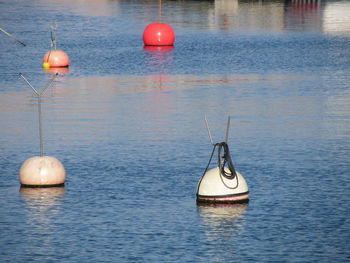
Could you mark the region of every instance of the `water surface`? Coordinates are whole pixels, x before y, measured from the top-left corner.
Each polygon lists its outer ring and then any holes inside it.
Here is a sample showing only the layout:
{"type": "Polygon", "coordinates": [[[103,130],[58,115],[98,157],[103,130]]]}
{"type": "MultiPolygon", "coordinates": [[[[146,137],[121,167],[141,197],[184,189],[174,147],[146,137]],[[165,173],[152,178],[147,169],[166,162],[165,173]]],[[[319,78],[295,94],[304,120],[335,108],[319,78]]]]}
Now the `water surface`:
{"type": "Polygon", "coordinates": [[[0,256],[1,262],[261,262],[350,262],[348,246],[350,231],[348,208],[350,201],[350,76],[350,6],[348,1],[162,1],[162,21],[173,26],[176,36],[174,48],[143,48],[142,36],[144,27],[158,19],[158,1],[0,1],[0,25],[25,43],[26,48],[0,32],[0,256]],[[39,139],[37,99],[18,73],[22,72],[36,88],[42,89],[56,71],[42,70],[42,58],[50,47],[50,26],[57,24],[57,46],[69,54],[71,64],[68,70],[59,70],[59,76],[42,100],[44,153],[58,158],[66,168],[67,180],[64,188],[36,189],[21,188],[18,179],[19,169],[26,159],[39,154],[39,139]],[[205,128],[204,115],[208,118],[214,141],[224,141],[227,116],[231,116],[229,144],[235,167],[246,179],[250,192],[249,205],[223,206],[197,206],[195,201],[196,187],[208,161],[212,148],[205,128]]]}

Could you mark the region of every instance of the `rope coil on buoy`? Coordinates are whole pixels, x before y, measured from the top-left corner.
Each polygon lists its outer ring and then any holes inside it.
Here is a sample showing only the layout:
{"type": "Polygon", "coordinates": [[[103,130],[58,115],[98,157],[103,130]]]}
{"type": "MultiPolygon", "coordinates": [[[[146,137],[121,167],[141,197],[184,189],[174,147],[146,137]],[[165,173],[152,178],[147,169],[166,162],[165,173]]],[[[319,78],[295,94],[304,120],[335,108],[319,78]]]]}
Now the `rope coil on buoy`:
{"type": "MultiPolygon", "coordinates": [[[[230,155],[229,148],[226,142],[220,142],[222,143],[217,143],[213,144],[213,149],[210,158],[203,174],[202,179],[206,173],[209,167],[213,157],[216,147],[218,147],[218,165],[220,173],[220,176],[223,183],[227,188],[233,189],[237,188],[239,184],[236,171],[232,162],[232,160],[230,155]],[[237,183],[235,187],[231,187],[226,184],[225,183],[222,178],[223,177],[224,177],[229,180],[236,179],[237,183]],[[229,168],[229,172],[225,171],[226,163],[227,165],[228,170],[229,168]],[[223,155],[222,154],[222,149],[224,150],[223,155]]],[[[199,182],[198,187],[200,184],[199,182]]],[[[197,191],[198,193],[198,188],[197,191]]]]}
{"type": "Polygon", "coordinates": [[[216,143],[214,145],[212,138],[208,122],[205,115],[205,121],[210,141],[213,146],[213,149],[209,161],[201,178],[197,186],[197,203],[234,203],[249,202],[249,194],[248,187],[244,178],[238,171],[236,171],[231,158],[227,142],[228,140],[230,120],[230,115],[228,118],[226,133],[226,137],[224,142],[216,143]],[[217,147],[218,151],[218,159],[217,167],[208,170],[217,147]]]}

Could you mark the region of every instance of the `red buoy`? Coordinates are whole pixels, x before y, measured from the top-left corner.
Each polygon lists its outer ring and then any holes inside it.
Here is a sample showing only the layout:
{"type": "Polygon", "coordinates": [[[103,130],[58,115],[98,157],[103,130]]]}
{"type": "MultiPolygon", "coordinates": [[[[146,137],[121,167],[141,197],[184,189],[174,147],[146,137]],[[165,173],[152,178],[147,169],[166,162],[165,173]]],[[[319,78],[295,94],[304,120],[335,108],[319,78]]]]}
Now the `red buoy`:
{"type": "Polygon", "coordinates": [[[146,27],[144,31],[143,36],[144,45],[147,46],[171,46],[174,44],[175,38],[175,34],[173,29],[170,25],[161,23],[151,23],[146,27]]]}
{"type": "MultiPolygon", "coordinates": [[[[43,63],[49,63],[48,67],[68,67],[69,65],[69,58],[67,54],[64,51],[60,50],[49,50],[45,55],[43,59],[43,63]]],[[[45,68],[45,65],[44,66],[45,68]]]]}

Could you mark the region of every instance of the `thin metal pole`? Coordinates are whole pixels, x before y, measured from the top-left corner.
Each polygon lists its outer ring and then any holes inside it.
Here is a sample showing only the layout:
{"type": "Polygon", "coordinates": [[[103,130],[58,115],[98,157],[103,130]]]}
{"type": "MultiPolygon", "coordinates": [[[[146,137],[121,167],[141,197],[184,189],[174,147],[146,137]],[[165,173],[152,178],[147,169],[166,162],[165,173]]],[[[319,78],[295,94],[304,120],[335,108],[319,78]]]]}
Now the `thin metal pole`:
{"type": "Polygon", "coordinates": [[[40,93],[40,97],[46,90],[47,89],[48,89],[58,75],[58,73],[56,73],[51,79],[49,82],[45,87],[40,93]]]}
{"type": "Polygon", "coordinates": [[[159,2],[159,23],[161,23],[161,0],[159,2]]]}
{"type": "Polygon", "coordinates": [[[33,90],[37,96],[40,96],[40,94],[30,83],[22,74],[23,73],[19,73],[19,74],[25,81],[33,90]]]}
{"type": "Polygon", "coordinates": [[[32,89],[39,98],[43,93],[44,93],[47,88],[49,88],[52,83],[58,75],[58,73],[57,73],[53,76],[49,82],[41,92],[38,92],[31,84],[23,75],[24,74],[20,73],[19,74],[32,89]]]}
{"type": "Polygon", "coordinates": [[[43,148],[42,131],[42,121],[41,104],[41,96],[38,96],[38,106],[39,122],[39,129],[40,145],[40,157],[44,156],[43,155],[43,148]]]}
{"type": "Polygon", "coordinates": [[[211,144],[214,145],[211,134],[210,130],[206,116],[205,114],[205,118],[206,126],[210,140],[211,144]]]}
{"type": "Polygon", "coordinates": [[[41,92],[38,92],[30,83],[22,74],[23,73],[19,73],[19,74],[32,89],[35,93],[37,95],[38,101],[38,109],[39,127],[40,146],[40,157],[44,156],[43,155],[43,147],[42,128],[42,119],[41,102],[41,95],[45,92],[47,88],[49,88],[57,76],[59,74],[57,73],[53,76],[49,82],[41,92]]]}
{"type": "Polygon", "coordinates": [[[227,126],[226,133],[225,141],[227,145],[229,131],[230,121],[230,116],[228,116],[227,126]]]}
{"type": "Polygon", "coordinates": [[[57,26],[56,24],[52,26],[51,27],[52,31],[51,32],[51,49],[53,46],[56,51],[56,32],[57,26]]]}
{"type": "Polygon", "coordinates": [[[56,51],[56,29],[55,27],[54,34],[54,45],[56,51]]]}
{"type": "Polygon", "coordinates": [[[24,46],[26,46],[26,44],[25,44],[16,38],[12,35],[3,29],[1,27],[0,30],[4,33],[18,42],[24,46]]]}

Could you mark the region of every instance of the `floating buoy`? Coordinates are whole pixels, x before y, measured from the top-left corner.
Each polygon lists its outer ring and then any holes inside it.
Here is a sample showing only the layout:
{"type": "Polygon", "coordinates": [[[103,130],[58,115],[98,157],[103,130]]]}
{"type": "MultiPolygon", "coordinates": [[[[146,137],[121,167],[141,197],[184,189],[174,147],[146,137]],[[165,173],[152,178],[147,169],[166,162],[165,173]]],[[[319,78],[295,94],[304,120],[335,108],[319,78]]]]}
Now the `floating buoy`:
{"type": "Polygon", "coordinates": [[[235,169],[232,162],[227,143],[228,132],[229,128],[230,117],[229,116],[226,133],[226,141],[224,142],[213,144],[208,124],[206,119],[207,127],[211,143],[214,147],[209,161],[204,173],[197,186],[197,203],[245,203],[249,202],[249,193],[247,183],[241,174],[237,171],[235,169]],[[208,171],[208,169],[217,146],[218,150],[218,166],[208,171]]]}
{"type": "MultiPolygon", "coordinates": [[[[249,193],[247,184],[245,180],[241,174],[236,171],[235,177],[229,178],[224,177],[218,166],[206,172],[203,176],[199,183],[197,193],[197,202],[218,203],[229,203],[248,202],[249,198],[249,193]]],[[[231,174],[230,170],[225,167],[225,173],[231,174]]]]}
{"type": "Polygon", "coordinates": [[[161,23],[151,23],[146,27],[144,31],[143,36],[144,45],[147,46],[171,46],[174,44],[175,38],[175,34],[173,29],[170,25],[161,23]]]}
{"type": "Polygon", "coordinates": [[[42,187],[63,186],[65,182],[66,176],[65,168],[59,160],[54,157],[50,156],[35,156],[26,160],[23,164],[20,169],[20,182],[22,186],[33,187],[42,187]]]}
{"type": "Polygon", "coordinates": [[[51,46],[50,51],[48,51],[45,55],[43,59],[43,68],[45,69],[61,67],[69,67],[69,58],[68,56],[64,51],[56,49],[56,27],[52,27],[51,36],[51,46]]]}
{"type": "Polygon", "coordinates": [[[175,33],[173,29],[170,25],[165,23],[161,23],[161,0],[159,2],[159,23],[152,23],[147,26],[144,31],[143,36],[144,45],[147,46],[172,46],[174,45],[175,37],[175,33]]]}
{"type": "Polygon", "coordinates": [[[67,54],[64,51],[60,50],[49,50],[45,55],[43,59],[43,68],[47,68],[60,67],[68,67],[69,65],[69,58],[67,54]]]}
{"type": "Polygon", "coordinates": [[[45,187],[60,186],[64,185],[66,177],[66,173],[64,167],[60,161],[54,157],[50,156],[43,156],[42,128],[41,113],[41,96],[45,91],[52,83],[58,74],[56,73],[50,81],[42,91],[38,92],[20,72],[20,75],[32,89],[37,96],[38,100],[39,127],[40,143],[40,156],[35,156],[28,159],[24,162],[20,169],[19,176],[20,182],[22,186],[27,187],[45,187]]]}

